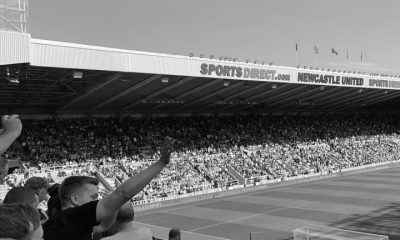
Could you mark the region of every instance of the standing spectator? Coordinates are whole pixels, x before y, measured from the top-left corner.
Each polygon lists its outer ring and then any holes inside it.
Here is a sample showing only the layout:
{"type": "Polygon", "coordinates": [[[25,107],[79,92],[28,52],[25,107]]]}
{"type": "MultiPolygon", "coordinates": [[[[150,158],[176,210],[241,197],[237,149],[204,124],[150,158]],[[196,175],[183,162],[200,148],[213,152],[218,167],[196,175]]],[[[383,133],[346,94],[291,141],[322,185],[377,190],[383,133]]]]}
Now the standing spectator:
{"type": "MultiPolygon", "coordinates": [[[[47,205],[47,200],[49,199],[48,190],[49,186],[50,186],[47,180],[41,177],[31,177],[26,181],[24,186],[33,190],[39,197],[39,203],[41,203],[45,200],[47,205]]],[[[48,219],[48,218],[47,214],[43,211],[44,210],[38,209],[40,214],[41,220],[42,221],[44,221],[48,219]]]]}
{"type": "Polygon", "coordinates": [[[28,240],[42,240],[43,232],[42,227],[40,223],[40,218],[39,214],[36,209],[32,206],[28,204],[6,204],[4,205],[0,205],[0,239],[28,240]]]}
{"type": "Polygon", "coordinates": [[[49,218],[50,218],[58,212],[61,211],[61,203],[60,198],[58,193],[59,191],[60,184],[57,183],[48,188],[48,192],[50,196],[50,197],[47,203],[47,214],[49,218]]]}
{"type": "Polygon", "coordinates": [[[181,234],[180,229],[176,228],[172,228],[174,229],[171,229],[169,233],[169,238],[167,239],[172,240],[180,240],[181,238],[181,234]]]}
{"type": "Polygon", "coordinates": [[[107,229],[113,224],[118,210],[135,195],[140,192],[143,188],[163,170],[170,161],[170,157],[172,146],[171,141],[167,139],[162,149],[160,159],[140,173],[132,177],[123,183],[113,192],[109,196],[97,201],[99,194],[97,178],[73,176],[65,179],[60,187],[60,195],[62,207],[62,211],[56,214],[44,224],[44,240],[91,240],[94,226],[100,225],[103,229],[107,229]]]}
{"type": "Polygon", "coordinates": [[[12,189],[6,194],[6,195],[4,199],[3,204],[18,204],[16,203],[23,204],[28,204],[33,206],[36,208],[39,203],[39,198],[32,189],[24,187],[16,187],[12,189]]]}
{"type": "Polygon", "coordinates": [[[103,240],[128,240],[132,239],[139,240],[152,240],[152,234],[150,230],[146,228],[135,226],[133,222],[134,218],[134,209],[132,204],[130,202],[126,203],[120,208],[116,217],[116,221],[113,225],[108,231],[111,236],[109,237],[103,238],[103,240]]]}

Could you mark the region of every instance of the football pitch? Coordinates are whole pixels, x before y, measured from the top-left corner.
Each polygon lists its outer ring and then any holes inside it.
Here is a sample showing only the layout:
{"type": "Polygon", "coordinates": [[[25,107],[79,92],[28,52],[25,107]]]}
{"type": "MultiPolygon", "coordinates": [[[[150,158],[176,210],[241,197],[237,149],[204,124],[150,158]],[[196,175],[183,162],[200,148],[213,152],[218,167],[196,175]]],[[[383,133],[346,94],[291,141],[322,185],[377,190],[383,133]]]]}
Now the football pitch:
{"type": "Polygon", "coordinates": [[[168,239],[169,229],[175,227],[181,229],[184,240],[222,240],[226,239],[241,240],[248,240],[252,231],[252,240],[266,239],[270,240],[290,238],[292,230],[308,224],[319,225],[390,236],[390,240],[400,240],[400,167],[394,167],[381,170],[344,176],[250,192],[215,199],[205,200],[169,207],[137,212],[135,219],[136,223],[151,229],[154,236],[163,239],[168,239]]]}

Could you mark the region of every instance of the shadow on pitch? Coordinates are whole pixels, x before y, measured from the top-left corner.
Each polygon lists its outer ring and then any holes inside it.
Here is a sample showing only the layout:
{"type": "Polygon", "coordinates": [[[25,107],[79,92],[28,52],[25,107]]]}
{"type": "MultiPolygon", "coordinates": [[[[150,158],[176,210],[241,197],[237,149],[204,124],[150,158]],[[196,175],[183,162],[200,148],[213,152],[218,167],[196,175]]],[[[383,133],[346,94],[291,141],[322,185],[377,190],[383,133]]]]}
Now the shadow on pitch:
{"type": "Polygon", "coordinates": [[[337,228],[375,234],[389,236],[389,240],[400,240],[400,203],[393,203],[383,208],[378,209],[366,214],[355,214],[348,218],[339,220],[339,221],[329,224],[329,227],[337,228]]]}

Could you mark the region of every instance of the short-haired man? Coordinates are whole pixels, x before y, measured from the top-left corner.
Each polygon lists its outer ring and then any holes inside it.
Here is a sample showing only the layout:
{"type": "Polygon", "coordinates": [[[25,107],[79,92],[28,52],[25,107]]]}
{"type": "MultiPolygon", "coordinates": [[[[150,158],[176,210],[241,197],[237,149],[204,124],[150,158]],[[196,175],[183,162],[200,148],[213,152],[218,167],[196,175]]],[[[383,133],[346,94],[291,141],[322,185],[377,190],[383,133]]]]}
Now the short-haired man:
{"type": "Polygon", "coordinates": [[[3,201],[3,204],[28,204],[36,208],[39,203],[39,198],[32,189],[24,187],[15,187],[10,190],[6,195],[3,201]]]}
{"type": "Polygon", "coordinates": [[[60,196],[62,207],[62,211],[57,213],[44,224],[44,240],[91,240],[94,226],[99,226],[103,229],[108,229],[114,221],[118,210],[121,207],[135,195],[141,191],[150,181],[158,175],[170,161],[170,157],[172,146],[171,141],[167,139],[161,151],[161,156],[159,160],[140,173],[132,177],[120,185],[116,190],[106,197],[97,201],[99,194],[98,186],[98,181],[87,177],[70,177],[65,179],[60,187],[60,196]]]}
{"type": "Polygon", "coordinates": [[[132,203],[128,202],[123,205],[119,210],[117,214],[115,222],[107,232],[112,236],[101,239],[103,240],[128,240],[132,239],[139,240],[152,240],[153,238],[150,229],[141,227],[135,226],[133,222],[134,218],[134,209],[132,203]]]}
{"type": "Polygon", "coordinates": [[[172,228],[169,233],[169,235],[168,240],[180,240],[181,238],[181,233],[180,229],[176,228],[172,228]]]}
{"type": "Polygon", "coordinates": [[[38,212],[36,208],[28,204],[7,204],[5,205],[0,205],[0,239],[28,240],[42,240],[43,235],[43,231],[42,227],[40,223],[40,217],[38,212]]]}
{"type": "MultiPolygon", "coordinates": [[[[41,177],[32,177],[28,179],[27,179],[24,186],[25,187],[32,189],[39,197],[39,203],[41,203],[46,200],[46,205],[49,198],[48,190],[47,190],[50,186],[50,185],[46,179],[41,177]]],[[[40,216],[42,222],[48,219],[47,215],[43,210],[39,209],[38,208],[40,216]]]]}

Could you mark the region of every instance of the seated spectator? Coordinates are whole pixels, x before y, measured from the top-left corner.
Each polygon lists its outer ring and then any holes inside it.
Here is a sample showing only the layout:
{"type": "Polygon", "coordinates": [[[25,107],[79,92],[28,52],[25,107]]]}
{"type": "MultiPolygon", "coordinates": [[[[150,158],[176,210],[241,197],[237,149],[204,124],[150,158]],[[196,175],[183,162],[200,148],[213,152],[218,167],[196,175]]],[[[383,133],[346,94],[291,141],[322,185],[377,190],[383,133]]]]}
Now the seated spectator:
{"type": "Polygon", "coordinates": [[[151,229],[136,226],[133,222],[134,218],[134,209],[132,203],[128,202],[123,205],[119,210],[117,214],[115,223],[111,227],[107,232],[111,236],[102,239],[105,240],[127,240],[131,239],[140,240],[152,240],[152,234],[150,230],[151,229]]]}
{"type": "Polygon", "coordinates": [[[4,199],[3,204],[18,204],[16,203],[23,204],[28,204],[35,207],[36,209],[39,202],[39,198],[32,189],[24,187],[16,187],[12,189],[6,194],[6,195],[4,199]]]}
{"type": "Polygon", "coordinates": [[[180,229],[176,228],[172,228],[174,229],[171,229],[169,233],[169,237],[168,240],[180,240],[181,238],[181,234],[180,229]]]}
{"type": "Polygon", "coordinates": [[[40,223],[40,217],[38,211],[32,206],[28,204],[6,204],[4,205],[0,205],[0,239],[27,240],[42,240],[43,235],[43,231],[42,227],[40,223]]]}

